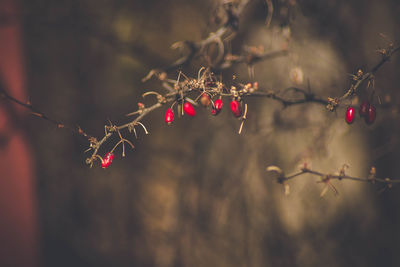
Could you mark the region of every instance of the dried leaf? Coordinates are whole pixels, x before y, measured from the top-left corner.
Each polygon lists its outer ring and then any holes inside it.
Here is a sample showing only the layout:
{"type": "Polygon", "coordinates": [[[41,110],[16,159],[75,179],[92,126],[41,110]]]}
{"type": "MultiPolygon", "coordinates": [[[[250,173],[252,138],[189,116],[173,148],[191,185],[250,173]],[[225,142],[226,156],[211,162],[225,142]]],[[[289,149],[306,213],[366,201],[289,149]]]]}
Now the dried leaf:
{"type": "Polygon", "coordinates": [[[279,167],[272,165],[270,167],[269,165],[266,169],[266,171],[273,172],[275,172],[279,174],[280,175],[284,174],[283,173],[283,172],[279,167]]]}
{"type": "Polygon", "coordinates": [[[286,196],[290,194],[290,188],[288,183],[286,182],[283,183],[284,187],[284,192],[286,196]]]}
{"type": "Polygon", "coordinates": [[[321,199],[324,195],[325,195],[329,188],[327,184],[326,184],[320,194],[321,199]]]}

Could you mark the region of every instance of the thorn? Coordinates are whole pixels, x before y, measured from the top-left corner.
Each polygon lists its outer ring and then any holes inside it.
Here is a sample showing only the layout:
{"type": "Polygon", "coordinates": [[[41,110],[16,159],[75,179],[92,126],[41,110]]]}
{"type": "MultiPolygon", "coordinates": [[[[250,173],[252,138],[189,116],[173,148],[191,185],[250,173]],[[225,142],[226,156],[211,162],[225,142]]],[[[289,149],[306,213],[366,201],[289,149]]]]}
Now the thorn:
{"type": "Polygon", "coordinates": [[[43,118],[43,115],[40,113],[35,112],[31,112],[31,114],[39,117],[43,118]]]}

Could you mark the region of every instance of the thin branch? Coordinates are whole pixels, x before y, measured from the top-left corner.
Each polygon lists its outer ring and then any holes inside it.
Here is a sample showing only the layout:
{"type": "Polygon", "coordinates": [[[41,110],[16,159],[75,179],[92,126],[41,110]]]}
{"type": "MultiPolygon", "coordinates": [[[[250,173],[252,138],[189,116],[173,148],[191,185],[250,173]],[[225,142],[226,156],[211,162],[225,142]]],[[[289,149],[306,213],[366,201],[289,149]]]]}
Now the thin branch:
{"type": "MultiPolygon", "coordinates": [[[[137,116],[133,121],[118,126],[114,125],[106,126],[106,133],[99,141],[90,143],[93,150],[91,157],[87,159],[87,163],[91,165],[96,160],[99,149],[105,143],[115,134],[122,130],[127,129],[135,132],[135,126],[144,126],[141,122],[145,116],[164,105],[173,102],[172,106],[177,103],[179,107],[184,101],[188,101],[196,105],[200,100],[200,96],[204,93],[212,98],[223,98],[236,99],[243,102],[246,97],[262,97],[271,99],[277,101],[286,106],[308,103],[316,103],[326,105],[327,102],[314,94],[303,89],[291,87],[283,91],[293,90],[302,95],[296,99],[285,98],[274,91],[264,91],[260,89],[257,82],[244,84],[239,84],[236,86],[229,86],[223,83],[216,78],[209,69],[201,68],[198,75],[197,79],[188,77],[182,73],[179,74],[177,80],[165,80],[163,83],[164,87],[174,88],[163,95],[154,91],[150,91],[143,94],[143,98],[149,95],[153,95],[157,98],[157,103],[145,108],[142,102],[137,110],[126,115],[129,116],[137,116]],[[186,77],[182,80],[179,78],[181,75],[186,77]]],[[[239,129],[239,134],[241,133],[247,113],[247,104],[244,102],[245,112],[241,119],[241,123],[239,129]]]]}
{"type": "Polygon", "coordinates": [[[26,109],[30,110],[31,114],[49,122],[56,125],[57,128],[70,130],[73,134],[75,134],[83,136],[89,140],[89,141],[94,138],[93,137],[85,133],[78,125],[75,129],[75,127],[71,127],[59,121],[49,117],[44,113],[35,107],[29,102],[26,103],[19,100],[13,97],[7,93],[5,89],[1,86],[0,87],[0,97],[4,99],[19,105],[26,108],[26,109]]]}
{"type": "MultiPolygon", "coordinates": [[[[313,176],[317,176],[321,178],[320,182],[324,183],[332,189],[337,196],[338,192],[337,189],[329,182],[332,180],[350,180],[359,182],[383,184],[388,188],[392,188],[393,184],[400,184],[400,179],[382,178],[376,178],[376,171],[375,167],[372,167],[368,176],[366,177],[358,177],[350,176],[345,174],[345,167],[349,166],[345,165],[340,169],[339,174],[335,174],[325,173],[318,171],[313,170],[309,168],[305,165],[300,171],[290,175],[286,176],[280,168],[276,166],[271,166],[267,167],[267,171],[278,173],[277,182],[286,186],[288,181],[310,174],[313,176]]],[[[325,193],[327,188],[325,187],[321,193],[322,197],[325,193]]]]}
{"type": "MultiPolygon", "coordinates": [[[[243,101],[248,97],[258,97],[269,98],[279,102],[285,107],[309,103],[314,103],[326,106],[331,104],[330,99],[326,100],[310,91],[295,87],[290,87],[276,92],[272,90],[264,90],[260,88],[257,82],[251,83],[228,86],[217,79],[209,69],[201,68],[198,75],[197,79],[188,77],[180,72],[177,80],[164,79],[163,83],[163,87],[168,89],[164,95],[154,91],[150,91],[143,94],[143,98],[149,95],[155,95],[157,103],[147,107],[142,103],[138,103],[138,110],[128,114],[128,116],[138,116],[130,122],[119,126],[113,125],[105,127],[106,131],[104,136],[98,141],[96,138],[89,136],[80,129],[68,128],[75,133],[87,137],[90,143],[89,150],[93,150],[92,155],[85,161],[92,166],[94,161],[98,158],[98,154],[100,147],[104,144],[116,133],[120,134],[121,130],[127,129],[136,133],[135,126],[142,126],[147,135],[147,130],[141,121],[145,116],[167,103],[178,104],[178,108],[185,100],[195,104],[199,101],[200,95],[205,93],[212,98],[228,98],[243,101]],[[298,96],[288,98],[278,92],[286,92],[288,91],[294,91],[298,96]],[[182,75],[183,79],[178,78],[182,75]]],[[[62,123],[50,118],[40,111],[35,108],[29,103],[22,102],[10,96],[3,90],[1,92],[3,97],[28,109],[35,115],[57,125],[60,128],[67,128],[62,123]]],[[[384,64],[393,53],[400,49],[394,49],[390,54],[373,69],[374,73],[384,64]]],[[[241,132],[245,116],[244,116],[239,129],[239,133],[241,132]]],[[[345,178],[350,179],[350,177],[345,178]]]]}
{"type": "Polygon", "coordinates": [[[266,0],[266,2],[268,10],[266,21],[265,23],[267,27],[269,27],[272,20],[273,13],[274,11],[274,7],[272,1],[273,0],[266,0]]]}
{"type": "Polygon", "coordinates": [[[362,84],[366,81],[373,81],[375,73],[387,62],[390,61],[391,57],[400,50],[400,46],[395,48],[391,42],[388,47],[388,48],[377,51],[381,54],[382,58],[369,72],[365,73],[361,70],[358,70],[357,74],[353,75],[352,74],[354,83],[350,87],[342,96],[334,98],[328,98],[328,102],[327,109],[333,111],[337,108],[342,100],[352,97],[360,86],[362,84]]]}
{"type": "Polygon", "coordinates": [[[127,128],[131,129],[138,125],[139,121],[149,113],[156,109],[161,107],[163,103],[159,102],[147,108],[142,109],[139,116],[137,118],[130,122],[126,124],[119,126],[112,126],[108,128],[108,130],[104,136],[101,140],[94,143],[91,143],[91,147],[93,150],[92,156],[89,158],[87,158],[86,163],[92,166],[93,162],[97,159],[98,152],[101,146],[115,133],[119,133],[119,131],[124,129],[127,128]]]}
{"type": "Polygon", "coordinates": [[[304,95],[303,96],[302,98],[292,100],[290,99],[286,99],[280,96],[275,92],[271,90],[272,91],[258,91],[244,95],[247,97],[263,97],[270,98],[277,101],[281,102],[281,103],[284,107],[301,104],[308,103],[314,103],[321,104],[325,106],[328,104],[328,101],[318,96],[311,92],[308,92],[303,89],[291,87],[284,90],[292,89],[296,89],[297,92],[299,92],[304,95]]]}

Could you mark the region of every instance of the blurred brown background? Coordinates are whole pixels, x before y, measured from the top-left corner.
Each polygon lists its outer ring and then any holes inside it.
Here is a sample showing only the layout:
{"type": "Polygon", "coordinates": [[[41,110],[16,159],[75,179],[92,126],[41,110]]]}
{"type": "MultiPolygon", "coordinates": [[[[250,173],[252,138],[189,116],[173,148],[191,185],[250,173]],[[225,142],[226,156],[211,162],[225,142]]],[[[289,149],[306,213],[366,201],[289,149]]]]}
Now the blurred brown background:
{"type": "MultiPolygon", "coordinates": [[[[264,168],[269,165],[278,165],[289,173],[298,169],[299,164],[307,162],[318,171],[335,172],[345,163],[350,164],[349,175],[366,176],[371,165],[377,166],[379,177],[400,178],[398,145],[399,121],[397,108],[400,61],[396,56],[377,73],[374,103],[379,107],[377,121],[369,127],[360,120],[349,126],[344,121],[344,109],[332,114],[321,106],[310,104],[283,109],[280,104],[267,99],[249,99],[249,119],[241,136],[237,136],[238,123],[226,109],[217,117],[211,117],[206,110],[200,110],[195,118],[185,117],[176,121],[172,127],[164,124],[162,110],[155,111],[143,120],[151,133],[147,137],[141,132],[137,141],[131,136],[136,148],[128,151],[125,159],[118,152],[111,167],[105,170],[97,167],[89,169],[85,164],[87,141],[34,117],[26,120],[28,137],[34,153],[42,266],[400,266],[399,250],[400,232],[398,228],[400,191],[397,187],[378,195],[380,187],[347,181],[334,182],[341,194],[336,198],[330,192],[323,198],[318,197],[322,187],[314,178],[304,177],[291,182],[291,195],[284,196],[282,188],[264,168]],[[389,102],[391,108],[379,106],[377,95],[389,102]]],[[[108,119],[116,123],[126,122],[123,114],[134,111],[142,93],[149,89],[163,92],[160,83],[155,80],[142,84],[141,80],[150,69],[167,65],[179,57],[179,53],[169,48],[172,43],[181,40],[201,40],[217,27],[210,21],[218,1],[20,0],[28,93],[34,105],[53,117],[72,125],[79,125],[90,134],[101,137],[108,119]]],[[[265,28],[266,7],[264,1],[250,1],[241,17],[238,36],[232,41],[232,53],[242,53],[244,45],[263,45],[266,51],[278,48],[290,33],[289,55],[256,64],[254,80],[248,77],[246,65],[238,65],[224,72],[223,81],[230,81],[235,73],[240,81],[257,81],[267,88],[279,89],[294,85],[289,74],[295,68],[301,68],[305,80],[298,86],[307,87],[308,79],[312,90],[324,97],[341,95],[349,84],[349,74],[360,68],[367,69],[380,60],[375,50],[386,45],[379,32],[398,42],[400,30],[400,5],[397,0],[345,1],[274,1],[275,11],[271,27],[265,28]]],[[[189,75],[196,75],[200,62],[182,70],[189,75]]],[[[112,144],[102,149],[102,155],[112,148],[112,144]]],[[[368,98],[364,89],[359,99],[368,98]]]]}

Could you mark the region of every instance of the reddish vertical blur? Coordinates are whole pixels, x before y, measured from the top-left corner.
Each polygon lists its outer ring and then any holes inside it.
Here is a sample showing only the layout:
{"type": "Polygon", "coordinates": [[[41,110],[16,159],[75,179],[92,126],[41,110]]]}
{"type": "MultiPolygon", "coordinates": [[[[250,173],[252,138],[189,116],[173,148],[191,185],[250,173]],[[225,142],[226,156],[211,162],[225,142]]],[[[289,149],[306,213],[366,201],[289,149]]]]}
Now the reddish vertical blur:
{"type": "MultiPolygon", "coordinates": [[[[15,126],[15,114],[19,117],[26,115],[26,111],[13,105],[7,107],[3,99],[0,103],[0,227],[0,266],[38,266],[38,253],[36,205],[34,174],[32,155],[27,141],[23,132],[15,126]]],[[[25,75],[21,34],[21,25],[16,2],[12,0],[0,0],[0,80],[6,91],[18,99],[27,100],[25,75]]]]}

